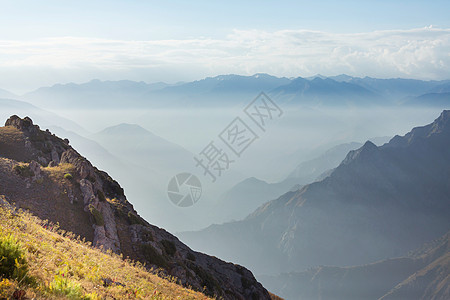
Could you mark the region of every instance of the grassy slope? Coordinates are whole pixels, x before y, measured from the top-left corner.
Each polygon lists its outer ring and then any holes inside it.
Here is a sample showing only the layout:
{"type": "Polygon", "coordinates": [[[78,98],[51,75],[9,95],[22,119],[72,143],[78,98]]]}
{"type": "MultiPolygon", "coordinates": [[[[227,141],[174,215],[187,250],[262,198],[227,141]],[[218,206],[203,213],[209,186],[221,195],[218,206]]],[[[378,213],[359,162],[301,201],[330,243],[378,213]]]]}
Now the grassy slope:
{"type": "Polygon", "coordinates": [[[14,292],[19,289],[25,290],[27,298],[50,299],[64,298],[61,291],[70,289],[79,291],[75,299],[87,298],[85,299],[208,299],[205,295],[182,287],[175,283],[173,279],[160,277],[147,271],[140,265],[123,259],[119,256],[108,253],[104,253],[97,249],[91,247],[89,242],[83,242],[73,234],[59,230],[57,227],[39,219],[26,212],[12,213],[7,209],[0,207],[0,239],[12,234],[22,246],[29,266],[29,274],[37,283],[30,285],[26,285],[16,280],[7,280],[0,278],[0,300],[4,297],[10,299],[14,292]],[[113,283],[108,287],[103,286],[105,278],[120,283],[120,285],[113,283]]]}

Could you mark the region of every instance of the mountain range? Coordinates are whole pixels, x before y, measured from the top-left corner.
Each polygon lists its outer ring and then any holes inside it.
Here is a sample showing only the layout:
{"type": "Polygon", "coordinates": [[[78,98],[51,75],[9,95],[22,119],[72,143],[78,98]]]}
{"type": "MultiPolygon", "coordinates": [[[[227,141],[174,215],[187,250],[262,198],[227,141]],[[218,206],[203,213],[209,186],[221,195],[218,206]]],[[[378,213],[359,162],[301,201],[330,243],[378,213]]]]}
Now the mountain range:
{"type": "Polygon", "coordinates": [[[397,78],[389,79],[380,79],[367,77],[361,78],[344,75],[326,77],[322,76],[317,76],[309,78],[281,78],[265,74],[256,74],[252,76],[230,75],[221,75],[191,82],[183,82],[175,84],[137,82],[124,80],[120,81],[106,81],[94,80],[81,84],[70,83],[64,84],[57,84],[50,87],[43,87],[18,97],[6,91],[1,92],[8,97],[23,99],[44,108],[79,108],[83,107],[93,109],[110,108],[108,109],[131,107],[137,108],[178,107],[209,107],[242,105],[262,91],[277,99],[294,105],[321,106],[414,105],[421,104],[410,99],[427,94],[439,94],[444,104],[448,105],[448,80],[440,81],[427,81],[397,78]]]}
{"type": "Polygon", "coordinates": [[[282,181],[271,183],[253,177],[245,179],[234,186],[223,195],[218,202],[216,208],[219,213],[217,217],[217,223],[243,219],[261,205],[271,200],[280,196],[290,190],[297,190],[304,185],[315,181],[339,165],[349,151],[359,148],[362,144],[354,142],[342,144],[335,146],[314,158],[301,163],[282,181]]]}
{"type": "Polygon", "coordinates": [[[392,258],[369,264],[349,267],[320,266],[301,272],[286,273],[275,276],[259,276],[264,285],[274,292],[288,299],[334,299],[339,300],[366,299],[447,299],[450,294],[450,280],[448,276],[450,269],[450,231],[442,237],[414,251],[403,257],[392,258]]]}
{"type": "Polygon", "coordinates": [[[263,205],[243,220],[219,225],[213,225],[201,231],[180,233],[179,237],[192,247],[228,260],[233,260],[248,266],[258,274],[276,275],[283,272],[297,272],[322,265],[342,267],[372,263],[384,259],[403,256],[407,252],[443,235],[450,229],[450,181],[450,151],[450,111],[445,111],[431,124],[413,129],[404,136],[395,136],[390,142],[379,147],[368,141],[359,149],[349,152],[341,164],[322,180],[307,185],[297,191],[289,192],[263,205]]]}

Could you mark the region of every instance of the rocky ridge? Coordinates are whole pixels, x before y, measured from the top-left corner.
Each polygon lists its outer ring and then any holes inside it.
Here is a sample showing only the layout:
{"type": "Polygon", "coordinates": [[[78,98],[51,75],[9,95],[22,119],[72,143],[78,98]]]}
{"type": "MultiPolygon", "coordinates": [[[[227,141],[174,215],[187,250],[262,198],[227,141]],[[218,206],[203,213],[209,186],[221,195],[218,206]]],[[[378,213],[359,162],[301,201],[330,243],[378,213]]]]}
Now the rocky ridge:
{"type": "MultiPolygon", "coordinates": [[[[198,290],[203,290],[206,294],[227,299],[270,299],[269,293],[256,280],[250,271],[241,266],[224,262],[214,257],[193,251],[168,232],[150,224],[139,216],[127,199],[122,188],[105,172],[99,170],[69,145],[69,141],[58,138],[49,131],[43,131],[27,117],[23,119],[17,116],[12,116],[6,122],[4,127],[0,129],[0,166],[0,194],[6,195],[19,206],[25,202],[21,198],[26,198],[31,194],[36,199],[42,196],[42,185],[51,182],[51,188],[61,190],[57,200],[64,201],[69,210],[88,217],[90,225],[80,222],[69,228],[64,228],[64,216],[54,217],[53,223],[61,221],[61,229],[77,232],[87,232],[86,238],[91,237],[94,245],[144,263],[150,268],[158,268],[163,273],[176,277],[180,283],[198,290]],[[11,186],[7,184],[11,177],[19,178],[18,184],[23,184],[25,188],[13,192],[11,186]],[[59,169],[70,170],[55,182],[50,180],[54,171],[59,169]],[[15,137],[14,143],[1,136],[2,129],[15,137]],[[12,174],[8,173],[8,168],[12,174]]],[[[46,218],[46,211],[57,209],[58,204],[43,200],[35,204],[27,201],[28,209],[39,217],[46,218]]],[[[59,215],[67,212],[61,211],[59,215]]]]}

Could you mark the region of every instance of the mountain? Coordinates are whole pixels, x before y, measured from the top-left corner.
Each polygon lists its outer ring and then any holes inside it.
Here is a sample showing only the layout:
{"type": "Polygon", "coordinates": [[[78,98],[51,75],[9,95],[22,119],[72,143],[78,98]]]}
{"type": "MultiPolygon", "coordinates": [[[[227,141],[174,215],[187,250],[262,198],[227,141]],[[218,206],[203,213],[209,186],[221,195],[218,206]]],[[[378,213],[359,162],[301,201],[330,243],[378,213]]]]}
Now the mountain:
{"type": "MultiPolygon", "coordinates": [[[[40,88],[19,98],[46,109],[65,109],[69,108],[86,109],[120,109],[132,107],[141,109],[146,108],[207,107],[240,106],[257,96],[262,90],[282,103],[284,101],[292,104],[337,106],[388,105],[397,105],[402,104],[404,98],[415,97],[430,93],[440,93],[448,90],[449,81],[427,81],[408,79],[381,79],[366,77],[362,78],[352,77],[345,74],[327,77],[319,75],[308,78],[297,77],[293,79],[278,77],[260,73],[249,76],[236,75],[232,74],[206,78],[190,82],[183,82],[175,84],[138,82],[126,80],[116,81],[101,81],[97,79],[81,84],[69,83],[40,88]]],[[[7,94],[9,99],[18,97],[7,94]]]]}
{"type": "Polygon", "coordinates": [[[144,82],[138,82],[126,80],[116,81],[102,81],[95,79],[88,82],[80,84],[71,83],[63,84],[56,84],[50,87],[42,87],[34,91],[25,94],[21,98],[39,106],[47,108],[76,108],[89,107],[90,109],[113,108],[123,107],[125,103],[129,106],[140,107],[147,105],[150,100],[144,96],[147,92],[163,88],[169,85],[164,83],[156,83],[148,84],[144,82]]]}
{"type": "Polygon", "coordinates": [[[416,97],[409,98],[404,102],[408,105],[411,106],[428,107],[432,106],[433,107],[446,108],[450,107],[450,92],[443,92],[439,93],[429,93],[421,95],[416,97]]]}
{"type": "Polygon", "coordinates": [[[362,146],[362,143],[352,142],[337,145],[328,150],[324,153],[317,157],[311,160],[304,162],[300,164],[288,175],[287,179],[295,179],[297,183],[303,185],[312,182],[325,172],[338,166],[340,162],[344,159],[346,155],[349,151],[354,150],[362,146]]]}
{"type": "Polygon", "coordinates": [[[356,106],[381,103],[381,97],[374,91],[369,90],[359,85],[347,82],[339,82],[329,78],[323,79],[319,77],[310,80],[299,77],[287,84],[276,88],[270,91],[270,94],[275,98],[293,105],[294,104],[299,104],[331,106],[332,107],[346,105],[356,106]]]}
{"type": "Polygon", "coordinates": [[[244,218],[258,207],[264,203],[283,194],[292,188],[296,183],[295,179],[290,181],[289,179],[279,183],[271,183],[252,177],[240,182],[234,186],[223,195],[214,208],[217,212],[217,216],[215,219],[215,223],[229,222],[235,220],[239,220],[244,218]]]}
{"type": "Polygon", "coordinates": [[[279,182],[273,183],[268,183],[253,177],[243,180],[234,186],[222,196],[217,205],[217,211],[220,212],[216,222],[217,223],[243,219],[261,205],[285,193],[290,190],[297,189],[306,184],[316,181],[324,173],[338,166],[348,152],[362,146],[362,144],[354,142],[352,143],[340,144],[328,150],[314,159],[303,162],[296,167],[287,178],[279,182]]]}
{"type": "Polygon", "coordinates": [[[286,273],[276,276],[259,276],[263,283],[274,292],[287,299],[332,299],[336,300],[369,299],[449,299],[450,295],[449,280],[448,276],[450,269],[450,231],[446,235],[423,247],[407,256],[389,259],[365,265],[348,267],[338,267],[324,266],[312,268],[303,272],[286,273]]]}
{"type": "Polygon", "coordinates": [[[66,84],[59,84],[49,87],[43,87],[21,96],[28,101],[45,108],[78,108],[101,109],[105,108],[114,109],[129,107],[140,108],[147,108],[188,106],[235,105],[253,98],[262,91],[267,91],[278,86],[289,82],[288,78],[279,78],[265,74],[256,74],[252,76],[222,75],[191,82],[171,85],[163,83],[150,83],[129,81],[125,80],[119,81],[106,81],[94,80],[81,84],[70,83],[66,84]]]}
{"type": "Polygon", "coordinates": [[[193,155],[187,150],[182,147],[153,134],[139,125],[123,123],[115,126],[109,127],[91,136],[90,137],[117,156],[138,165],[145,165],[158,170],[163,170],[172,174],[175,170],[179,170],[192,165],[193,155]]]}
{"type": "Polygon", "coordinates": [[[6,90],[2,89],[0,89],[0,98],[10,99],[14,99],[18,98],[18,96],[6,90]]]}
{"type": "Polygon", "coordinates": [[[0,295],[1,299],[84,299],[88,300],[101,299],[122,299],[126,298],[157,299],[212,299],[204,294],[178,285],[174,281],[157,275],[132,262],[112,253],[106,253],[100,249],[92,247],[91,243],[71,233],[61,229],[57,225],[46,220],[42,220],[28,212],[19,210],[11,205],[5,196],[0,195],[0,251],[2,255],[0,267],[0,295]]]}
{"type": "Polygon", "coordinates": [[[229,75],[221,75],[214,77],[210,77],[200,80],[162,89],[161,92],[175,92],[181,94],[220,94],[244,93],[247,94],[256,95],[262,91],[267,91],[284,84],[287,84],[291,81],[286,77],[280,78],[266,74],[257,74],[250,76],[244,76],[231,74],[229,75]]]}
{"type": "Polygon", "coordinates": [[[67,130],[77,132],[80,134],[87,134],[86,130],[76,123],[68,119],[61,117],[56,114],[51,112],[22,101],[10,99],[0,99],[0,118],[5,119],[12,115],[17,111],[19,111],[29,116],[34,119],[38,122],[44,127],[59,126],[64,128],[67,130]]]}
{"type": "Polygon", "coordinates": [[[349,152],[345,159],[330,175],[321,181],[310,184],[295,192],[288,192],[277,199],[264,204],[244,220],[220,225],[213,225],[199,232],[187,232],[177,235],[192,247],[228,260],[233,260],[248,266],[259,274],[277,274],[283,272],[298,271],[319,265],[347,266],[364,264],[387,258],[400,256],[430,240],[445,234],[450,229],[450,187],[449,183],[450,173],[450,111],[443,111],[439,118],[429,125],[415,128],[403,137],[396,136],[388,143],[379,147],[368,141],[358,150],[349,152]]]}
{"type": "Polygon", "coordinates": [[[428,92],[431,93],[450,93],[450,83],[447,79],[447,81],[443,81],[445,82],[436,86],[428,92]]]}
{"type": "Polygon", "coordinates": [[[382,79],[367,77],[361,78],[353,77],[349,80],[347,80],[348,83],[355,84],[360,86],[385,97],[394,100],[399,100],[406,97],[417,96],[431,92],[435,88],[442,84],[444,84],[449,81],[427,81],[411,79],[394,78],[390,79],[382,79]]]}
{"type": "Polygon", "coordinates": [[[27,117],[23,119],[13,115],[6,121],[5,126],[0,128],[0,194],[8,197],[8,202],[29,211],[39,218],[59,225],[62,230],[71,232],[90,242],[95,246],[143,263],[149,268],[161,268],[161,273],[174,277],[177,282],[212,296],[228,299],[270,299],[270,295],[247,269],[192,250],[168,232],[150,224],[138,215],[133,206],[127,199],[121,186],[105,172],[99,170],[70,146],[68,140],[63,140],[47,131],[43,131],[27,117]]]}

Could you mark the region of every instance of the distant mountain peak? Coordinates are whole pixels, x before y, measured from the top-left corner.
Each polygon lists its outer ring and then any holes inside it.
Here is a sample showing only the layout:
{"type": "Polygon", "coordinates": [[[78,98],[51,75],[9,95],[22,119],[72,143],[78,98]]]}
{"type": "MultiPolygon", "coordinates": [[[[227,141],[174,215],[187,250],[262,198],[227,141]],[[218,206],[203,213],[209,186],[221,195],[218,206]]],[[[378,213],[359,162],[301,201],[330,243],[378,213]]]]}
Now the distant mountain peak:
{"type": "Polygon", "coordinates": [[[414,128],[408,133],[403,137],[396,135],[385,147],[402,147],[407,146],[419,140],[427,138],[437,134],[450,134],[450,110],[444,110],[437,119],[434,120],[434,122],[428,125],[414,128]]]}
{"type": "Polygon", "coordinates": [[[441,114],[434,122],[432,125],[433,125],[433,131],[431,132],[439,132],[446,131],[450,129],[450,110],[444,110],[441,114]]]}
{"type": "Polygon", "coordinates": [[[360,148],[356,150],[350,151],[347,156],[342,163],[343,164],[347,164],[351,162],[352,161],[359,159],[364,159],[372,157],[374,153],[378,152],[379,150],[377,146],[372,142],[370,141],[366,141],[364,145],[360,148]]]}
{"type": "Polygon", "coordinates": [[[135,124],[126,123],[123,123],[116,125],[106,128],[99,133],[108,134],[112,133],[117,134],[143,134],[147,135],[149,134],[153,135],[153,134],[144,128],[139,125],[135,124]]]}

